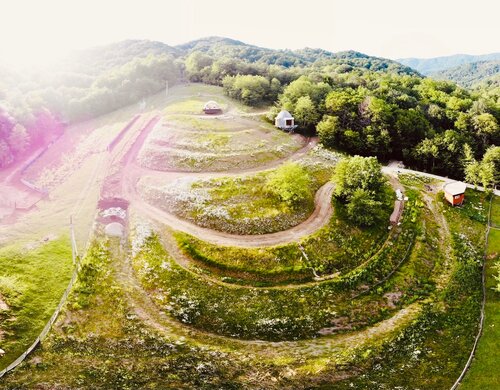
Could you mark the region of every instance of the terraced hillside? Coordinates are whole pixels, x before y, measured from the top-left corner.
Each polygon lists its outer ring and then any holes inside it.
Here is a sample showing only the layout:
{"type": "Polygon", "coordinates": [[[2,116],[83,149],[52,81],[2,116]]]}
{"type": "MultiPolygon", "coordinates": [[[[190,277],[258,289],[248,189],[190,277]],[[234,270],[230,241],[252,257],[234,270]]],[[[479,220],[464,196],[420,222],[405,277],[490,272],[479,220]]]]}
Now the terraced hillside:
{"type": "Polygon", "coordinates": [[[477,330],[481,297],[481,265],[484,243],[487,199],[480,193],[468,189],[466,206],[452,209],[443,199],[440,182],[406,174],[387,178],[381,222],[369,228],[359,228],[348,219],[345,205],[332,198],[332,171],[342,155],[317,147],[315,140],[283,133],[260,120],[259,113],[247,113],[231,100],[223,99],[217,89],[200,87],[198,94],[180,92],[148,115],[139,129],[123,142],[123,151],[111,162],[101,190],[101,206],[90,246],[82,261],[79,279],[50,335],[26,362],[2,379],[6,388],[146,388],[367,389],[402,388],[448,389],[459,375],[467,359],[477,330]],[[291,166],[308,180],[308,195],[302,203],[294,204],[273,195],[266,183],[284,166],[291,166]],[[406,198],[401,219],[392,227],[388,221],[394,205],[394,188],[402,189],[406,198]],[[223,106],[223,115],[207,118],[200,112],[203,101],[217,99],[223,106]],[[124,226],[120,238],[107,234],[112,223],[124,226]]]}

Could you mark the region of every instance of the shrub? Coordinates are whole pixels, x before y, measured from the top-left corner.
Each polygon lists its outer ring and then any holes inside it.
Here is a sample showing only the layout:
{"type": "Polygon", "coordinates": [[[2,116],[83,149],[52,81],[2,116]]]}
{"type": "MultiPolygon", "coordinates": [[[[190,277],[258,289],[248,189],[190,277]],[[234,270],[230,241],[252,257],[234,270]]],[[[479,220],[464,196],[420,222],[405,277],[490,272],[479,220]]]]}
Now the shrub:
{"type": "Polygon", "coordinates": [[[270,176],[266,184],[266,190],[283,201],[291,205],[296,205],[310,199],[312,195],[310,190],[311,180],[308,174],[303,167],[296,163],[289,162],[283,165],[272,174],[270,176]]]}
{"type": "Polygon", "coordinates": [[[336,185],[335,190],[335,195],[344,200],[349,200],[357,189],[361,189],[373,196],[377,196],[381,190],[385,181],[381,171],[381,166],[375,157],[368,157],[354,156],[354,157],[343,159],[337,164],[333,178],[336,185]]]}
{"type": "Polygon", "coordinates": [[[377,215],[379,214],[382,202],[374,200],[366,190],[360,188],[355,190],[347,207],[347,212],[350,219],[359,226],[370,226],[376,223],[377,215]]]}

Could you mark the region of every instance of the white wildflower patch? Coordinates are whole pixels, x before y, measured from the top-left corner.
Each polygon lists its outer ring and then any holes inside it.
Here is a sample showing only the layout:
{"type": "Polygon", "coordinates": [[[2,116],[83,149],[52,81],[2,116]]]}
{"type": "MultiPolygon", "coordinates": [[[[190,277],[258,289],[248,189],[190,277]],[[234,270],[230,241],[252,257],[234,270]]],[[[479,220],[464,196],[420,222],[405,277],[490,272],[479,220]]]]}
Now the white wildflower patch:
{"type": "Polygon", "coordinates": [[[282,153],[286,152],[286,148],[282,145],[278,145],[280,146],[277,146],[275,150],[276,150],[277,153],[282,153]]]}
{"type": "Polygon", "coordinates": [[[134,230],[133,232],[131,245],[132,249],[132,256],[136,256],[139,252],[145,243],[147,238],[151,236],[153,231],[151,225],[145,222],[140,222],[134,226],[134,230]]]}
{"type": "Polygon", "coordinates": [[[200,314],[199,310],[200,302],[197,300],[191,297],[186,293],[176,296],[171,296],[172,302],[171,309],[171,313],[181,321],[185,323],[192,323],[200,314]]]}
{"type": "Polygon", "coordinates": [[[164,261],[160,264],[160,268],[164,270],[171,270],[171,264],[168,262],[164,261]]]}
{"type": "Polygon", "coordinates": [[[342,155],[340,153],[324,148],[321,144],[317,144],[312,150],[312,155],[323,159],[335,162],[337,162],[341,159],[342,155]]]}
{"type": "Polygon", "coordinates": [[[221,206],[210,205],[206,205],[203,209],[201,214],[205,217],[210,218],[214,218],[229,219],[230,217],[228,210],[225,207],[221,206]]]}
{"type": "Polygon", "coordinates": [[[412,358],[416,360],[417,359],[418,359],[422,352],[421,350],[417,349],[415,349],[412,353],[412,358]]]}

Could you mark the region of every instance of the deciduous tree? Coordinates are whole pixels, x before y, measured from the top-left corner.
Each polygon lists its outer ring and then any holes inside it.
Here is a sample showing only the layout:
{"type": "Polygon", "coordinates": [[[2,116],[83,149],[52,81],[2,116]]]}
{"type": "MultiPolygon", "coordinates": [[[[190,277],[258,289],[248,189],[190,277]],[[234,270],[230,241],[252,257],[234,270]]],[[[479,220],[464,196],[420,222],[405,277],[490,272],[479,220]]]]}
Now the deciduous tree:
{"type": "Polygon", "coordinates": [[[290,162],[279,167],[275,172],[270,175],[266,184],[267,191],[276,196],[281,200],[291,205],[297,205],[311,198],[310,184],[311,180],[308,174],[303,167],[296,163],[290,162]]]}

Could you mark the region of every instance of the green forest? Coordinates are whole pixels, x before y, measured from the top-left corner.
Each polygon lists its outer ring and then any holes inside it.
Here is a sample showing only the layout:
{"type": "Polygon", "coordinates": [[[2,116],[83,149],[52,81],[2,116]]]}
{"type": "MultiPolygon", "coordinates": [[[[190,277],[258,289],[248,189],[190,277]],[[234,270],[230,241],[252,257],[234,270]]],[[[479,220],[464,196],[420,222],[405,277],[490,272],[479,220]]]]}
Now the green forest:
{"type": "Polygon", "coordinates": [[[262,48],[225,38],[206,38],[175,47],[152,41],[126,41],[76,53],[45,74],[27,74],[0,68],[0,167],[5,167],[24,157],[27,152],[57,136],[67,124],[83,121],[134,103],[165,88],[165,83],[196,82],[223,86],[226,94],[251,106],[272,106],[269,115],[270,121],[281,108],[290,111],[299,126],[298,131],[317,132],[324,146],[355,154],[378,157],[382,160],[402,159],[407,165],[431,172],[464,179],[469,165],[469,177],[474,177],[477,182],[491,185],[493,181],[486,172],[492,164],[481,164],[484,156],[498,168],[500,158],[496,147],[500,140],[500,87],[493,81],[468,89],[453,82],[437,80],[423,76],[411,68],[391,60],[369,56],[353,51],[334,53],[319,49],[275,50],[262,48]]]}
{"type": "Polygon", "coordinates": [[[462,65],[430,74],[431,78],[450,80],[464,87],[473,88],[479,87],[483,84],[491,83],[493,81],[498,78],[498,74],[500,73],[500,60],[496,60],[492,61],[481,61],[462,65]]]}

